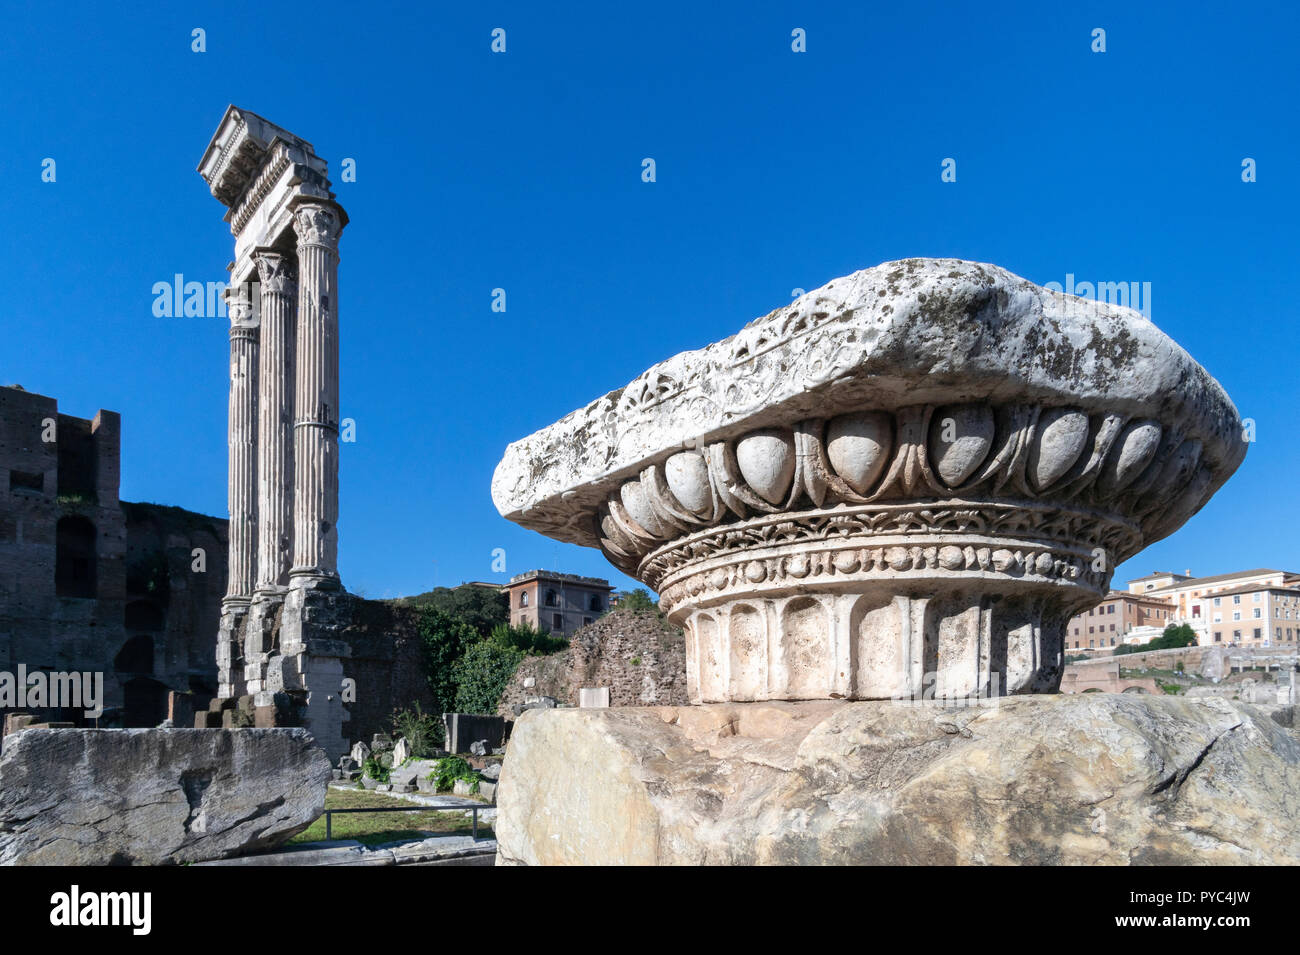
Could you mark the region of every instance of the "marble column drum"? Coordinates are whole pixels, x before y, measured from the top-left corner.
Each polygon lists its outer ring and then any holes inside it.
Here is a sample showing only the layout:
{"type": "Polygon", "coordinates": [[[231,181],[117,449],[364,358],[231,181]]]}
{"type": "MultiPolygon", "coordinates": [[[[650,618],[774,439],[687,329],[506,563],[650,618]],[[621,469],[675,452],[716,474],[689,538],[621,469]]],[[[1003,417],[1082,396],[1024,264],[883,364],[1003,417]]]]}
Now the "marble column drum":
{"type": "Polygon", "coordinates": [[[228,503],[230,516],[228,538],[228,582],[226,603],[247,603],[254,589],[257,561],[257,458],[259,330],[246,289],[236,288],[227,297],[227,309],[231,322],[228,439],[228,503]]]}
{"type": "Polygon", "coordinates": [[[296,337],[296,368],[294,450],[295,472],[294,515],[294,563],[290,573],[292,586],[338,586],[337,561],[339,386],[338,376],[337,247],[342,220],[332,205],[311,202],[302,204],[294,210],[293,225],[298,239],[299,285],[296,337]]]}
{"type": "Polygon", "coordinates": [[[260,280],[261,332],[259,385],[258,470],[259,537],[256,589],[259,594],[273,594],[287,588],[293,541],[295,344],[297,316],[297,284],[296,263],[292,255],[270,250],[254,254],[260,280]]]}

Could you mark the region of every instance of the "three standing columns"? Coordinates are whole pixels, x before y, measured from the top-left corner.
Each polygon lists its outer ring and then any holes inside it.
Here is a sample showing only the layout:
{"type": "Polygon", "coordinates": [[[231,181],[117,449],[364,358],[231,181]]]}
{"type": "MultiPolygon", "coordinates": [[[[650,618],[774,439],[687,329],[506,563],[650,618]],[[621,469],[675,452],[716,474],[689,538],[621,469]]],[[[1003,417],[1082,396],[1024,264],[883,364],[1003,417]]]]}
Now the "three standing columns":
{"type": "Polygon", "coordinates": [[[270,596],[291,587],[339,587],[337,564],[339,397],[337,283],[339,235],[344,221],[334,204],[308,201],[293,209],[292,225],[297,241],[296,253],[266,248],[251,253],[260,283],[258,317],[244,288],[234,286],[226,296],[232,324],[229,426],[229,573],[226,604],[247,604],[254,593],[270,596]]]}

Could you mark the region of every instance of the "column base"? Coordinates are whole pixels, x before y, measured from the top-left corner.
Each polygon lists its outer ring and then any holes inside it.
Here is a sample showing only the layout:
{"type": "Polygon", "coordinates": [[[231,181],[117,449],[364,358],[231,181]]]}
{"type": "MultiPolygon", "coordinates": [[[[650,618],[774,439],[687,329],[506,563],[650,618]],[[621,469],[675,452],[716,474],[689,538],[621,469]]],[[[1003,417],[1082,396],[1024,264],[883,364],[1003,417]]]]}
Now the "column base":
{"type": "Polygon", "coordinates": [[[345,591],[340,578],[337,574],[325,573],[315,569],[294,569],[290,571],[289,589],[298,590],[345,591]]]}

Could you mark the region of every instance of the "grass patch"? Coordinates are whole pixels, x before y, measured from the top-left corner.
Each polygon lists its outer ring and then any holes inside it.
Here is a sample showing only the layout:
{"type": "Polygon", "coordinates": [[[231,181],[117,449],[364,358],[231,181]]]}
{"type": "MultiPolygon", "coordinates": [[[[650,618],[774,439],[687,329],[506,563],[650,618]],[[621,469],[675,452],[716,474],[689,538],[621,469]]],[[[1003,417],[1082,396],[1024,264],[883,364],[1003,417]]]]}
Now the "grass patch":
{"type": "MultiPolygon", "coordinates": [[[[414,839],[437,835],[473,835],[472,820],[455,811],[440,811],[404,812],[336,815],[332,817],[331,838],[356,840],[369,846],[406,839],[414,839]]],[[[325,809],[366,808],[388,808],[410,806],[415,804],[384,795],[365,791],[338,790],[332,787],[326,791],[325,809]]],[[[301,833],[289,840],[290,845],[324,840],[326,836],[326,823],[323,815],[301,833]]],[[[480,818],[479,837],[493,837],[492,827],[480,818]]]]}

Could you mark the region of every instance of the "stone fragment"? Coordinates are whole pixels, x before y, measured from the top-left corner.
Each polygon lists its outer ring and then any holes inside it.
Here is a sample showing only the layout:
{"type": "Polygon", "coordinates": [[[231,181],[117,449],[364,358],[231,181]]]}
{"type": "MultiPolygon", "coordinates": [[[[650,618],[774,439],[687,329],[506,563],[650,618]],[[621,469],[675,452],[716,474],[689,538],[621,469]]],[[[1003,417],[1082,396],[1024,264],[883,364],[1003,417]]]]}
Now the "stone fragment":
{"type": "Polygon", "coordinates": [[[1056,691],[1061,681],[1066,622],[1105,597],[1115,566],[1182,526],[1235,471],[1247,453],[1239,413],[1217,381],[1145,317],[1132,309],[1043,289],[996,266],[952,259],[907,259],[837,278],[711,345],[667,358],[630,383],[509,446],[493,477],[493,500],[503,516],[559,540],[600,548],[612,563],[656,591],[668,620],[685,631],[687,697],[693,702],[941,697],[959,699],[1056,691]]]}
{"type": "Polygon", "coordinates": [[[189,729],[49,730],[29,729],[6,740],[0,763],[0,864],[51,865],[170,864],[221,858],[279,845],[309,825],[322,812],[331,770],[328,759],[304,729],[193,730],[189,729]]]}
{"type": "Polygon", "coordinates": [[[527,712],[517,723],[497,795],[498,863],[609,865],[848,864],[1297,865],[1300,854],[1300,737],[1284,727],[1294,708],[1260,708],[1225,700],[1096,693],[1071,696],[1023,696],[969,708],[883,702],[748,703],[656,708],[572,709],[527,712]]]}
{"type": "Polygon", "coordinates": [[[358,741],[353,746],[350,754],[352,759],[357,765],[362,766],[371,753],[370,747],[363,741],[358,741]]]}
{"type": "Polygon", "coordinates": [[[402,765],[404,761],[412,756],[412,748],[409,741],[404,737],[397,741],[393,751],[393,763],[396,767],[402,765]]]}
{"type": "Polygon", "coordinates": [[[490,748],[486,740],[479,740],[470,744],[470,754],[476,756],[486,756],[490,748]]]}
{"type": "Polygon", "coordinates": [[[579,688],[579,706],[585,708],[593,708],[610,707],[610,692],[609,687],[600,687],[596,688],[579,688]]]}

